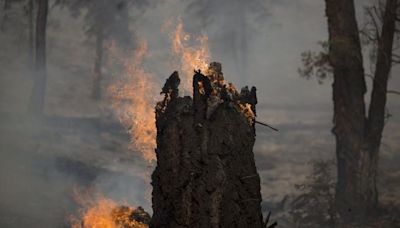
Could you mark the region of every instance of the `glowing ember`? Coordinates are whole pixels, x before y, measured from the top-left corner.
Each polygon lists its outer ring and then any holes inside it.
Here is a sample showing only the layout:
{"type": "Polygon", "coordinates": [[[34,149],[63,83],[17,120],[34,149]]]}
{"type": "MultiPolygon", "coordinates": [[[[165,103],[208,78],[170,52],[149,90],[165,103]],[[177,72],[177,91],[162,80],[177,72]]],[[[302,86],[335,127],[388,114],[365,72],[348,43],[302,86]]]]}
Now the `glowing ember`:
{"type": "Polygon", "coordinates": [[[210,55],[208,43],[208,36],[204,34],[198,37],[192,37],[189,33],[185,32],[183,24],[180,19],[179,22],[175,29],[175,30],[171,37],[172,50],[174,54],[179,60],[180,69],[179,71],[183,77],[182,80],[182,87],[185,93],[189,93],[192,87],[192,83],[193,71],[199,69],[204,72],[208,68],[208,64],[210,61],[210,55]]]}
{"type": "Polygon", "coordinates": [[[247,103],[243,104],[238,103],[240,104],[238,104],[240,109],[245,116],[248,121],[250,124],[254,124],[254,120],[255,116],[254,112],[253,112],[251,104],[247,103]]]}

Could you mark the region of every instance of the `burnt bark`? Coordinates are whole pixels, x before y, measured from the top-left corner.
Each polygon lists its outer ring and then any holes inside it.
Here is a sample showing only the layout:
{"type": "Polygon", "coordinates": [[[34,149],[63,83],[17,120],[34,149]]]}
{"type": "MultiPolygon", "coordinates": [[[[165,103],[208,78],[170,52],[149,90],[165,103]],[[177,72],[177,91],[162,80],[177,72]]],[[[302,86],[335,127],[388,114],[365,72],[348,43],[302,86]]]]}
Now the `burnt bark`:
{"type": "Polygon", "coordinates": [[[30,109],[34,114],[38,115],[42,115],[43,113],[45,97],[46,83],[46,30],[47,24],[48,4],[48,0],[38,0],[37,3],[36,29],[35,46],[35,60],[34,83],[30,103],[30,109]]]}
{"type": "MultiPolygon", "coordinates": [[[[241,227],[262,227],[260,179],[256,169],[252,150],[255,140],[254,126],[238,106],[239,100],[221,99],[215,105],[211,101],[216,94],[220,94],[225,87],[219,86],[207,76],[197,72],[193,79],[193,98],[176,96],[177,89],[176,85],[179,80],[168,80],[162,91],[171,91],[165,95],[165,99],[156,106],[157,142],[157,166],[152,176],[153,194],[153,216],[149,227],[162,227],[166,228],[191,227],[241,227]]],[[[170,77],[177,77],[176,72],[170,77]]]]}
{"type": "Polygon", "coordinates": [[[391,57],[395,25],[395,10],[397,6],[397,0],[387,0],[382,29],[378,46],[378,54],[375,75],[368,116],[366,116],[364,97],[366,89],[360,40],[353,1],[343,0],[326,0],[326,12],[328,19],[329,41],[329,57],[330,64],[333,68],[334,79],[333,88],[334,116],[334,125],[333,132],[336,138],[336,150],[338,170],[338,179],[336,191],[336,200],[339,211],[344,221],[361,221],[376,212],[378,199],[378,195],[376,187],[376,175],[377,171],[379,146],[384,125],[387,81],[391,67],[391,57]]]}

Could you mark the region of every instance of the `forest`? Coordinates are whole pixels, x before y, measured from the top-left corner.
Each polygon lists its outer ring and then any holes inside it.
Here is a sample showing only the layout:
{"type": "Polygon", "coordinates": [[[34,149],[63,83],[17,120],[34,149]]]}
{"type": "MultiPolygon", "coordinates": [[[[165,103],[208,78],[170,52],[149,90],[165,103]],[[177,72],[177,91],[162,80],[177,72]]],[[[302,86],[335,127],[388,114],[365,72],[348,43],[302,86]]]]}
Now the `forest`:
{"type": "Polygon", "coordinates": [[[0,0],[0,227],[144,228],[223,227],[286,228],[299,227],[345,228],[362,227],[400,227],[400,67],[400,0],[250,0],[158,0],[0,0]]]}

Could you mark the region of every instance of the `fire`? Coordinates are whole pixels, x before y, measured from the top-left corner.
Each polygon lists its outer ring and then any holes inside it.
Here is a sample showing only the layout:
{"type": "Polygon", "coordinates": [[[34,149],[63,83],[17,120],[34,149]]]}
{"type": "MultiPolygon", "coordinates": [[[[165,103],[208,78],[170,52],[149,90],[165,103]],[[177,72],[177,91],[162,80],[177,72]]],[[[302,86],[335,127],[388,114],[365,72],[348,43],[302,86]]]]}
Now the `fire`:
{"type": "Polygon", "coordinates": [[[173,33],[170,35],[171,41],[172,50],[176,58],[178,58],[180,71],[183,78],[182,83],[182,87],[185,93],[191,92],[192,84],[193,71],[199,69],[204,72],[208,68],[208,64],[210,61],[210,54],[208,42],[208,37],[205,33],[198,37],[192,37],[192,35],[188,33],[184,30],[184,26],[182,20],[179,21],[173,33]]]}
{"type": "Polygon", "coordinates": [[[254,124],[254,121],[255,115],[252,109],[252,105],[248,103],[242,104],[238,103],[240,104],[238,104],[241,111],[243,113],[250,124],[254,124]]]}
{"type": "Polygon", "coordinates": [[[121,59],[124,70],[121,81],[109,87],[109,93],[112,98],[114,107],[119,113],[120,120],[130,133],[132,149],[139,151],[145,160],[151,163],[155,161],[155,156],[154,149],[156,145],[156,133],[155,120],[154,105],[156,102],[158,86],[150,73],[146,72],[143,67],[143,61],[148,52],[146,41],[142,41],[139,46],[132,60],[126,59],[121,59]]]}
{"type": "MultiPolygon", "coordinates": [[[[154,162],[156,158],[154,151],[156,144],[155,139],[156,135],[154,105],[158,99],[158,90],[160,87],[152,75],[144,70],[143,66],[143,62],[148,53],[147,43],[142,40],[132,60],[115,58],[121,61],[124,68],[124,74],[121,80],[117,83],[109,87],[109,93],[112,97],[114,109],[120,111],[118,116],[120,120],[129,130],[131,137],[131,144],[133,148],[141,153],[144,159],[150,163],[154,162]]],[[[178,59],[180,72],[183,77],[181,82],[184,93],[190,93],[192,86],[193,69],[207,70],[210,58],[210,54],[208,46],[208,37],[204,34],[198,37],[194,37],[185,31],[182,21],[180,19],[174,31],[170,36],[172,53],[174,57],[178,59]]]]}
{"type": "MultiPolygon", "coordinates": [[[[154,150],[156,146],[156,132],[154,107],[157,102],[161,86],[157,82],[152,74],[146,71],[143,66],[143,63],[148,54],[147,41],[141,41],[132,58],[123,58],[117,47],[112,45],[109,50],[113,65],[121,65],[123,69],[121,75],[118,75],[119,80],[109,87],[107,92],[110,98],[112,106],[121,122],[129,131],[131,139],[131,146],[133,150],[138,151],[149,164],[153,164],[156,159],[154,150]]],[[[95,197],[88,197],[94,194],[79,194],[75,193],[76,202],[82,207],[79,211],[79,218],[73,217],[69,218],[74,228],[143,228],[148,226],[131,218],[133,212],[137,213],[141,208],[135,209],[128,207],[119,207],[117,203],[110,199],[106,198],[100,194],[96,194],[95,197]]],[[[182,76],[182,85],[183,91],[187,93],[191,91],[193,71],[197,68],[205,72],[208,68],[208,64],[210,60],[210,55],[208,45],[208,37],[204,34],[198,37],[193,37],[184,31],[182,21],[179,22],[171,36],[171,47],[173,56],[178,59],[178,67],[182,76]],[[194,42],[197,45],[191,46],[194,42]]]]}
{"type": "Polygon", "coordinates": [[[75,192],[75,196],[76,200],[82,208],[79,212],[80,214],[80,219],[74,218],[76,217],[71,217],[71,227],[74,228],[146,228],[149,226],[133,219],[132,216],[135,210],[130,207],[120,207],[113,201],[104,197],[102,194],[96,193],[94,197],[89,197],[89,191],[83,194],[75,192]]]}

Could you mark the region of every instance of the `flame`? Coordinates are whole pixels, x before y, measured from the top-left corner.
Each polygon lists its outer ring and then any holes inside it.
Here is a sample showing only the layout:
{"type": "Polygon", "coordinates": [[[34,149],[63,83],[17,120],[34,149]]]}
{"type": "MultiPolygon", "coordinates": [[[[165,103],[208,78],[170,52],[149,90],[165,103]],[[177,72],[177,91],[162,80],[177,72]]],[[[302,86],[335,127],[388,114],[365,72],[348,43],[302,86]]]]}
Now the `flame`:
{"type": "Polygon", "coordinates": [[[173,33],[170,37],[171,41],[171,47],[175,58],[178,58],[180,71],[181,75],[183,78],[182,82],[182,86],[184,93],[191,93],[192,87],[192,83],[193,71],[199,69],[203,72],[207,70],[210,59],[210,54],[208,42],[208,37],[205,33],[195,38],[184,30],[184,26],[182,20],[179,20],[177,25],[173,33]]]}
{"type": "MultiPolygon", "coordinates": [[[[118,76],[119,80],[109,87],[107,92],[111,100],[112,106],[121,122],[129,131],[131,139],[131,145],[132,149],[140,152],[144,159],[151,164],[156,160],[154,149],[156,146],[156,132],[154,107],[158,99],[159,91],[161,87],[156,81],[152,75],[144,69],[143,63],[148,54],[147,42],[142,40],[139,45],[132,58],[125,58],[116,45],[111,45],[109,48],[111,59],[110,64],[123,66],[122,74],[118,76]]],[[[129,218],[133,209],[129,207],[121,209],[116,202],[107,198],[100,194],[79,194],[75,192],[75,201],[82,207],[79,211],[79,219],[71,215],[70,219],[73,228],[144,228],[148,226],[129,218]]],[[[179,60],[177,67],[181,74],[181,80],[183,91],[188,94],[192,87],[192,81],[193,71],[199,69],[203,71],[207,71],[210,58],[208,43],[208,37],[204,34],[198,37],[193,37],[184,31],[181,19],[171,35],[171,47],[173,56],[179,60]],[[194,42],[195,46],[191,46],[194,42]]],[[[149,178],[143,178],[149,182],[149,178]]]]}
{"type": "Polygon", "coordinates": [[[144,159],[150,163],[154,162],[156,158],[155,156],[154,149],[156,145],[156,135],[155,118],[154,105],[157,99],[156,92],[159,87],[155,82],[152,75],[144,70],[143,65],[143,61],[148,52],[146,41],[142,41],[138,47],[132,60],[126,59],[121,60],[124,70],[124,74],[119,82],[109,87],[108,93],[112,99],[114,108],[119,111],[119,116],[120,120],[130,133],[131,139],[131,144],[134,150],[138,150],[142,155],[144,159]]]}
{"type": "Polygon", "coordinates": [[[248,103],[240,104],[240,103],[238,104],[241,111],[244,115],[248,121],[249,123],[250,124],[254,124],[254,121],[255,115],[252,109],[252,105],[248,103]]]}
{"type": "Polygon", "coordinates": [[[74,197],[77,203],[82,207],[79,211],[80,219],[73,216],[70,217],[71,225],[72,228],[147,228],[147,225],[137,221],[130,218],[130,216],[134,210],[132,207],[119,207],[113,200],[105,198],[102,194],[98,193],[93,194],[90,190],[84,193],[79,193],[78,191],[74,191],[74,197]],[[94,197],[90,196],[94,195],[94,197]]]}
{"type": "MultiPolygon", "coordinates": [[[[154,151],[156,144],[156,134],[154,105],[156,104],[158,91],[161,86],[156,83],[153,76],[143,68],[143,62],[148,54],[148,50],[146,41],[141,41],[139,46],[132,61],[125,59],[118,58],[119,54],[115,54],[117,51],[112,48],[112,55],[117,56],[116,59],[122,63],[124,70],[124,74],[121,80],[117,83],[109,87],[109,93],[113,101],[113,105],[116,110],[120,110],[118,115],[123,125],[127,127],[131,136],[131,144],[133,149],[137,150],[142,154],[143,158],[151,164],[155,161],[156,157],[154,151]]],[[[178,67],[181,73],[181,77],[182,88],[185,94],[191,93],[193,69],[207,70],[210,57],[208,45],[208,37],[204,34],[198,37],[193,37],[184,30],[183,22],[180,19],[174,31],[170,36],[172,53],[174,57],[179,59],[178,67]]]]}

